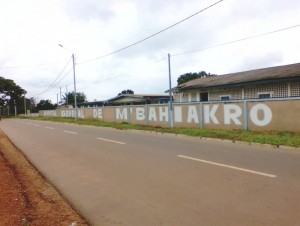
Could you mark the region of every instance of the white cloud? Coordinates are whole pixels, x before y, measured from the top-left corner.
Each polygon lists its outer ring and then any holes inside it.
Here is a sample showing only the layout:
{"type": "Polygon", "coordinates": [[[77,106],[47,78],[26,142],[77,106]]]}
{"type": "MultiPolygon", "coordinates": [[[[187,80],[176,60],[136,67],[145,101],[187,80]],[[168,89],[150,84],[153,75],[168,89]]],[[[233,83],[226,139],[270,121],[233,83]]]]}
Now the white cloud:
{"type": "MultiPolygon", "coordinates": [[[[45,90],[51,85],[72,54],[56,45],[60,43],[76,54],[77,63],[98,57],[123,47],[154,33],[180,20],[213,3],[213,0],[168,0],[164,1],[150,0],[120,0],[104,1],[88,0],[84,1],[74,0],[56,0],[50,1],[28,0],[12,0],[8,1],[0,0],[1,4],[0,13],[0,26],[2,30],[0,40],[0,68],[11,66],[30,65],[45,63],[60,63],[39,67],[33,67],[14,69],[0,69],[0,75],[11,79],[27,90],[30,97],[45,90]]],[[[168,66],[166,58],[168,52],[174,54],[202,48],[294,25],[300,24],[300,2],[295,0],[276,0],[254,1],[224,0],[223,2],[165,32],[120,53],[84,64],[76,65],[77,90],[86,94],[89,100],[98,100],[111,98],[124,89],[131,89],[138,93],[162,93],[168,89],[168,66]]],[[[175,57],[171,57],[172,73],[172,83],[175,87],[177,78],[182,73],[204,71],[220,74],[258,68],[299,62],[298,56],[300,28],[295,28],[290,30],[246,41],[175,57]]],[[[70,92],[73,88],[73,77],[71,72],[57,87],[39,96],[38,99],[51,99],[54,103],[60,86],[64,91],[67,84],[70,92]]],[[[70,63],[66,71],[71,69],[70,63]]]]}

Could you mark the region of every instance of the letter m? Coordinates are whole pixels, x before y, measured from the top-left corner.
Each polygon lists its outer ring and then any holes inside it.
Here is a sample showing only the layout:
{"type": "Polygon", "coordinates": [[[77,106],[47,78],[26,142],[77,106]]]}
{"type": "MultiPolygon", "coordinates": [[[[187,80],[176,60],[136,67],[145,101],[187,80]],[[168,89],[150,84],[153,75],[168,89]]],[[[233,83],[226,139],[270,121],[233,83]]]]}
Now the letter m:
{"type": "Polygon", "coordinates": [[[122,110],[122,112],[120,108],[116,108],[116,119],[119,120],[123,120],[121,119],[126,120],[127,120],[127,108],[123,108],[122,110]]]}

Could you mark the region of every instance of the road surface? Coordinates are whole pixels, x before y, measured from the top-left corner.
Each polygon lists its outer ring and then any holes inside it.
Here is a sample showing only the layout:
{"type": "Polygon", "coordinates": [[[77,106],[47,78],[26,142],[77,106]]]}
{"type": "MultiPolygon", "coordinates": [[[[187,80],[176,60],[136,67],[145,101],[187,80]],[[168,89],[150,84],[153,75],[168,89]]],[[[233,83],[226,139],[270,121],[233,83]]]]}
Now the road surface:
{"type": "Polygon", "coordinates": [[[80,212],[92,225],[111,226],[119,225],[128,226],[163,226],[236,225],[300,225],[300,151],[275,149],[240,144],[236,144],[172,135],[133,131],[125,131],[107,128],[100,128],[59,123],[14,119],[1,120],[0,128],[40,171],[80,212]]]}

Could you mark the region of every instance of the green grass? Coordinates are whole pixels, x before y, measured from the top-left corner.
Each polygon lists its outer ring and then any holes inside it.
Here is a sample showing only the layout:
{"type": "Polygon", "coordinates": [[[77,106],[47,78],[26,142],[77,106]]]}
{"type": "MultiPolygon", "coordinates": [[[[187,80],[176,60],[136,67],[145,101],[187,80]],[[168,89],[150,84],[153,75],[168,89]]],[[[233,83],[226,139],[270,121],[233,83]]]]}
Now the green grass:
{"type": "Polygon", "coordinates": [[[196,137],[215,138],[222,139],[226,139],[236,141],[243,141],[251,143],[256,143],[276,145],[284,145],[296,147],[300,147],[300,133],[281,131],[283,132],[278,132],[274,131],[270,132],[245,131],[243,130],[212,130],[196,128],[166,128],[136,125],[129,124],[125,122],[122,123],[106,122],[95,120],[88,120],[78,119],[75,123],[74,118],[64,118],[42,117],[29,118],[29,119],[36,120],[49,121],[67,123],[74,123],[80,125],[88,125],[102,127],[107,127],[119,129],[124,130],[138,130],[151,131],[159,133],[167,133],[178,134],[196,137]]]}

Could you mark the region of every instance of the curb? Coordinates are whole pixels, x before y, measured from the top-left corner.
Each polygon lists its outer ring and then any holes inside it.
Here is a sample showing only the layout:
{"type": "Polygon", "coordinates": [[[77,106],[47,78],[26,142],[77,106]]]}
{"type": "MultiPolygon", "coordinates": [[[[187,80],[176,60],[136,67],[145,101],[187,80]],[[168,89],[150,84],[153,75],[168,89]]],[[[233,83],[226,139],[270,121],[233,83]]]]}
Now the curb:
{"type": "Polygon", "coordinates": [[[200,139],[210,141],[214,141],[228,143],[232,143],[251,146],[267,148],[271,149],[275,149],[291,150],[300,151],[300,149],[299,147],[295,147],[283,145],[278,145],[266,144],[251,142],[244,141],[240,141],[225,139],[214,138],[206,137],[195,137],[189,136],[182,134],[165,133],[153,131],[134,130],[130,130],[130,131],[143,133],[148,133],[160,135],[166,135],[180,137],[184,137],[200,139]]]}

